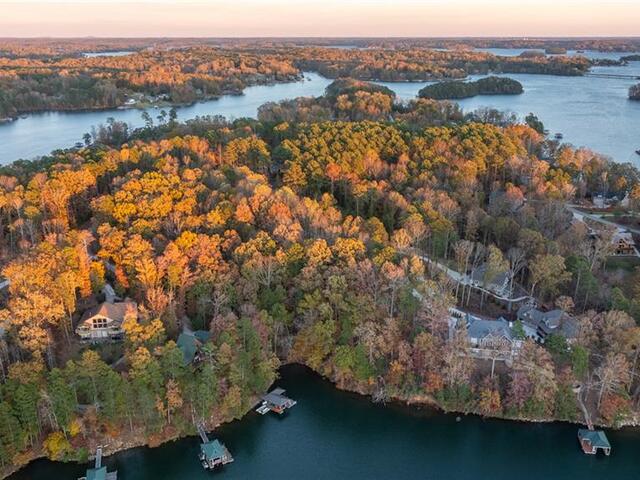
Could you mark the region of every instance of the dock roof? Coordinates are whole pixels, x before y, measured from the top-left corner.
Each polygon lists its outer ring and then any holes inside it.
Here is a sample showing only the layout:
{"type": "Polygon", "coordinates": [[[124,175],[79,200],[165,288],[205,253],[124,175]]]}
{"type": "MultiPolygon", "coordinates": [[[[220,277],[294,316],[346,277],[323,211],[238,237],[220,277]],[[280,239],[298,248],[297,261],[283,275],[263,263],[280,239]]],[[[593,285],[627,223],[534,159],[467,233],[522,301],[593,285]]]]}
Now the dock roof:
{"type": "Polygon", "coordinates": [[[291,401],[288,397],[284,396],[285,390],[278,388],[263,396],[263,400],[264,400],[270,404],[274,405],[278,407],[287,407],[291,401]]]}
{"type": "Polygon", "coordinates": [[[595,430],[579,429],[578,435],[581,440],[586,440],[590,442],[593,447],[600,448],[609,448],[610,450],[611,446],[604,432],[600,430],[595,430]]]}
{"type": "Polygon", "coordinates": [[[214,440],[207,443],[201,444],[201,450],[204,454],[207,459],[211,459],[222,458],[225,454],[224,447],[218,440],[214,440]]]}
{"type": "Polygon", "coordinates": [[[104,467],[88,469],[86,475],[86,480],[106,480],[107,478],[107,468],[103,466],[104,467]]]}

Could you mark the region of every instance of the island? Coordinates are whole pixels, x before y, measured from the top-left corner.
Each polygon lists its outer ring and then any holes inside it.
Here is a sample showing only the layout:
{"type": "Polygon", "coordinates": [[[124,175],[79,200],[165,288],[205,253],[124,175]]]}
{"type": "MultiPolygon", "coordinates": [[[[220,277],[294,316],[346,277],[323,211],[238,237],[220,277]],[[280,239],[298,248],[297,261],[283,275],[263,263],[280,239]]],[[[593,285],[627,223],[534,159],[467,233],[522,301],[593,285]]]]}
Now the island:
{"type": "Polygon", "coordinates": [[[418,94],[420,98],[428,98],[437,100],[469,98],[480,95],[515,95],[522,94],[524,90],[521,83],[513,79],[504,77],[492,76],[469,82],[455,81],[449,81],[428,85],[420,90],[418,94]]]}
{"type": "Polygon", "coordinates": [[[629,88],[629,93],[628,95],[630,100],[639,101],[640,101],[640,84],[637,84],[629,88]]]}

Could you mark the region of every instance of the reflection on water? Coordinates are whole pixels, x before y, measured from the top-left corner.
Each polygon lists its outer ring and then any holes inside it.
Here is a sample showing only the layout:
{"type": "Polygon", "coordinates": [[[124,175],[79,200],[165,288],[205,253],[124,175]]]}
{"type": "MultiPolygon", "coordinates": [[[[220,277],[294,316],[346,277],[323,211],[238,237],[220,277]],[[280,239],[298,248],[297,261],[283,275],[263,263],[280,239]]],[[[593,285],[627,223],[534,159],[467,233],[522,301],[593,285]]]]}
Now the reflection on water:
{"type": "MultiPolygon", "coordinates": [[[[563,480],[567,479],[596,480],[607,479],[626,480],[637,479],[637,453],[640,446],[640,431],[606,432],[614,448],[611,457],[589,456],[582,453],[577,442],[577,426],[565,424],[535,424],[490,420],[465,415],[459,423],[454,415],[446,415],[431,410],[392,404],[372,404],[368,398],[336,390],[332,385],[303,367],[290,366],[282,369],[282,378],[277,382],[299,403],[284,416],[250,414],[241,420],[221,427],[213,434],[227,445],[236,461],[215,474],[204,472],[197,460],[198,439],[194,437],[169,443],[154,449],[138,448],[104,459],[110,470],[117,469],[120,480],[197,480],[215,477],[223,480],[276,479],[347,479],[506,480],[563,480]]],[[[41,461],[31,464],[10,480],[73,479],[80,475],[83,467],[41,461]]]]}

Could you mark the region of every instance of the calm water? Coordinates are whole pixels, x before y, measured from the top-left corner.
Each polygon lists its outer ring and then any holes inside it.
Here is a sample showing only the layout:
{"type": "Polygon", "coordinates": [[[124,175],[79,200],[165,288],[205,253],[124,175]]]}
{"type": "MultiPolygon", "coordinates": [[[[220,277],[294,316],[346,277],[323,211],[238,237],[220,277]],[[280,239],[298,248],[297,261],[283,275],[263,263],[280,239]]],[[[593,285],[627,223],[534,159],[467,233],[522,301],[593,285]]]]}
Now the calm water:
{"type": "MultiPolygon", "coordinates": [[[[481,107],[489,107],[513,112],[522,118],[532,111],[540,118],[551,133],[563,133],[565,142],[580,146],[585,146],[611,157],[617,162],[631,162],[640,167],[640,157],[635,152],[640,146],[640,103],[628,100],[628,89],[639,80],[586,77],[571,77],[525,74],[505,74],[523,84],[525,92],[521,95],[479,96],[458,101],[465,111],[471,111],[481,107]]],[[[383,83],[393,89],[401,99],[412,99],[428,83],[423,82],[383,83]]],[[[627,67],[598,67],[591,69],[595,73],[640,75],[640,62],[631,62],[627,67]]]]}
{"type": "Polygon", "coordinates": [[[107,52],[86,52],[82,55],[89,58],[102,57],[112,57],[127,56],[136,53],[133,51],[111,51],[107,52]]]}
{"type": "MultiPolygon", "coordinates": [[[[269,414],[262,416],[252,413],[245,418],[221,428],[214,434],[227,445],[236,461],[215,474],[204,472],[196,458],[199,443],[196,438],[185,439],[152,449],[140,448],[121,453],[105,459],[109,468],[118,470],[120,480],[170,480],[218,478],[223,479],[343,479],[510,480],[602,479],[629,480],[639,478],[637,456],[640,446],[640,431],[607,432],[614,449],[610,457],[584,455],[578,447],[576,426],[561,424],[539,425],[464,417],[457,423],[455,416],[391,405],[374,405],[366,398],[338,391],[330,384],[301,366],[284,367],[279,383],[299,403],[282,418],[269,414]]],[[[38,460],[10,478],[16,480],[74,479],[83,472],[83,467],[38,460]]]]}
{"type": "MultiPolygon", "coordinates": [[[[134,109],[87,112],[49,112],[29,115],[14,122],[0,125],[0,164],[6,164],[20,158],[31,158],[50,153],[53,149],[69,147],[82,140],[84,134],[91,131],[91,127],[105,123],[109,117],[126,122],[135,127],[144,126],[141,116],[142,110],[134,109]]],[[[322,94],[325,88],[331,81],[313,73],[306,73],[308,80],[268,86],[257,86],[246,88],[243,95],[231,96],[224,96],[219,99],[177,108],[179,120],[183,121],[204,115],[223,115],[228,118],[255,117],[259,106],[267,102],[303,96],[317,96],[322,94]]],[[[155,119],[162,109],[149,109],[150,114],[155,119]]]]}
{"type": "MultiPolygon", "coordinates": [[[[617,60],[623,56],[631,55],[631,52],[603,52],[592,50],[586,50],[580,53],[575,50],[567,50],[566,55],[573,56],[579,55],[591,59],[606,59],[617,60]]],[[[480,51],[490,53],[501,56],[517,56],[526,51],[540,51],[544,52],[544,49],[525,49],[503,48],[478,48],[477,51],[480,51]]],[[[555,54],[550,56],[556,56],[555,54]]]]}
{"type": "MultiPolygon", "coordinates": [[[[632,162],[640,166],[640,156],[634,153],[640,146],[640,103],[627,100],[628,88],[638,80],[585,77],[566,77],[541,75],[509,74],[523,84],[526,93],[516,96],[481,96],[459,102],[466,111],[482,107],[491,107],[514,112],[522,118],[530,112],[536,113],[551,133],[563,132],[565,141],[578,146],[585,146],[607,155],[620,162],[632,162]]],[[[141,110],[131,109],[93,112],[77,112],[69,113],[55,112],[34,114],[5,125],[0,125],[0,164],[6,164],[20,158],[31,158],[46,154],[55,149],[73,146],[92,127],[105,122],[108,117],[127,122],[135,127],[142,126],[141,110]]],[[[255,117],[259,106],[264,103],[302,96],[320,96],[331,81],[314,73],[306,73],[307,81],[246,88],[244,95],[223,97],[217,100],[203,102],[177,109],[181,121],[204,115],[223,115],[229,118],[255,117]]],[[[413,99],[426,82],[383,83],[395,91],[401,99],[413,99]]],[[[618,73],[640,76],[640,62],[633,62],[627,67],[598,67],[593,69],[594,73],[618,73]]],[[[149,111],[154,119],[161,110],[153,109],[149,111]]]]}

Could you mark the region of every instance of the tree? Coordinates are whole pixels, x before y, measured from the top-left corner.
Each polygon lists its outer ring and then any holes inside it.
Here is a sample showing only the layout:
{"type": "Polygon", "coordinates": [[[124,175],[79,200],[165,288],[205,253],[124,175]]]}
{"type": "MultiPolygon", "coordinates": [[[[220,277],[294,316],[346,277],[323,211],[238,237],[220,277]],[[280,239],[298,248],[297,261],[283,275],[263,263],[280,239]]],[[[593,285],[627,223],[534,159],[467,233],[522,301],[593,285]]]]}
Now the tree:
{"type": "Polygon", "coordinates": [[[626,389],[630,381],[629,366],[627,361],[623,355],[610,353],[599,367],[594,372],[599,381],[599,385],[597,406],[600,408],[604,394],[615,394],[626,389]]]}
{"type": "Polygon", "coordinates": [[[530,127],[540,134],[544,135],[545,131],[544,124],[540,121],[538,117],[532,113],[529,113],[525,118],[525,123],[530,127]]]}
{"type": "Polygon", "coordinates": [[[540,286],[540,293],[543,299],[553,295],[558,291],[559,287],[569,280],[570,274],[566,271],[565,260],[561,255],[546,254],[536,256],[530,266],[531,295],[533,295],[536,287],[540,286]]]}
{"type": "Polygon", "coordinates": [[[183,406],[183,400],[179,385],[174,379],[168,379],[166,386],[166,406],[167,422],[170,426],[171,422],[171,413],[183,406]]]}

